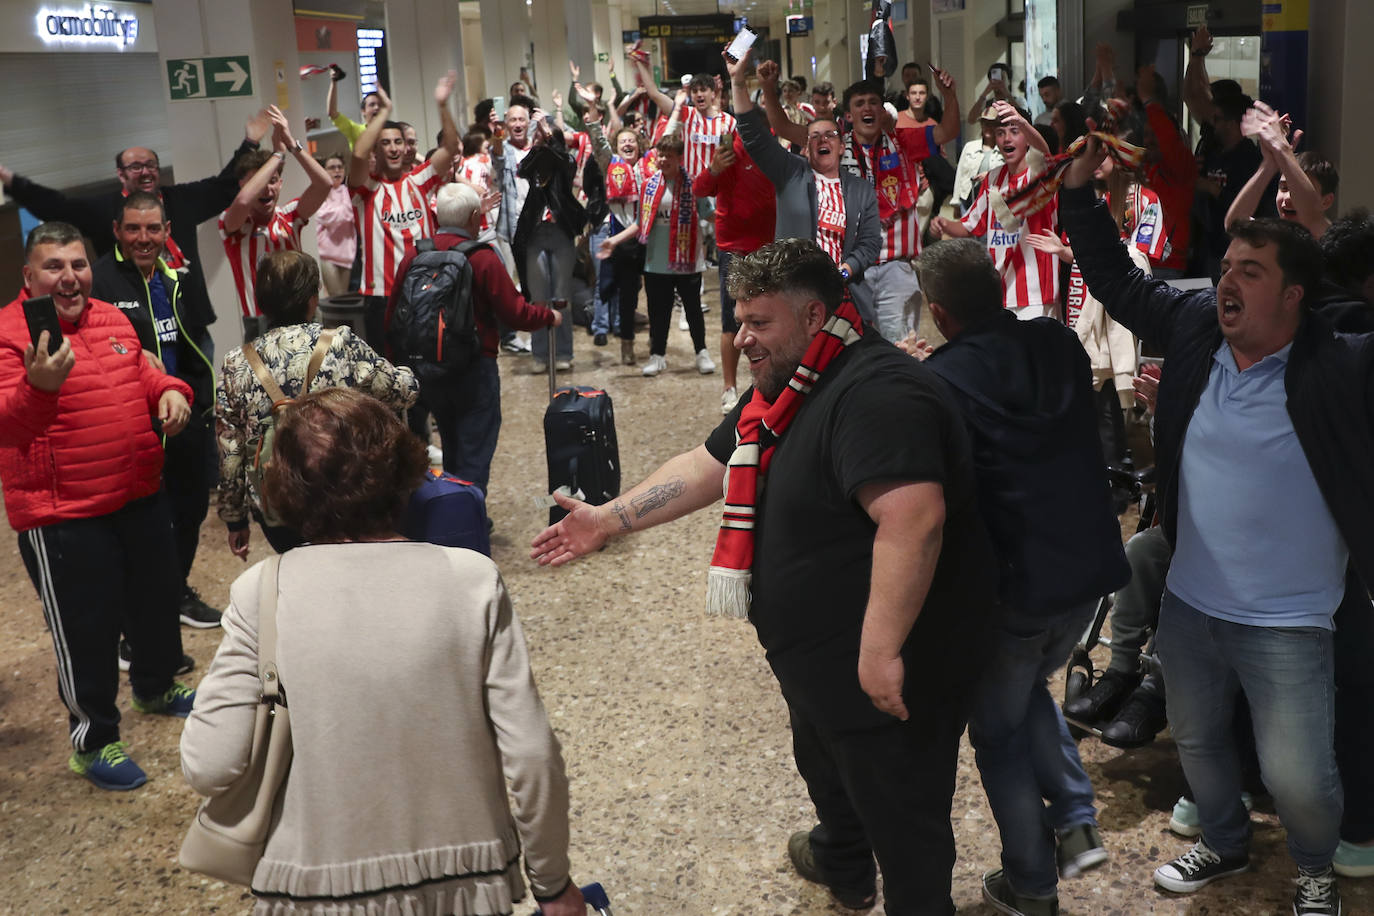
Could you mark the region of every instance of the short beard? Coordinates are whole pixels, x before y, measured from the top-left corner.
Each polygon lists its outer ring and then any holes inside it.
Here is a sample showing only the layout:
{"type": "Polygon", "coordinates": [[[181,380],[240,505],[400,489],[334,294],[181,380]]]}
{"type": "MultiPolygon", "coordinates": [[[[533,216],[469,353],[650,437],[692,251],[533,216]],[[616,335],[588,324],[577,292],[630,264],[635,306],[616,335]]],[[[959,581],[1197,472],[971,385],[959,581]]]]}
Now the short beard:
{"type": "Polygon", "coordinates": [[[805,355],[811,339],[800,335],[797,340],[789,341],[785,348],[770,353],[770,366],[763,376],[755,376],[755,386],[769,402],[774,402],[793,378],[805,355]]]}

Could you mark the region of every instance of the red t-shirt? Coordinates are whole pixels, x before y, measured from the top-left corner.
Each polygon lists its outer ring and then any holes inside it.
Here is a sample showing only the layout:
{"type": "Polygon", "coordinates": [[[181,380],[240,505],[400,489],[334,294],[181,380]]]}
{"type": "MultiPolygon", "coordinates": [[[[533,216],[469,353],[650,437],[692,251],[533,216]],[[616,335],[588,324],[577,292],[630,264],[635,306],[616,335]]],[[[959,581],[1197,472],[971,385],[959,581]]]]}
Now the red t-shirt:
{"type": "Polygon", "coordinates": [[[737,132],[732,143],[736,161],[718,176],[711,173],[709,165],[697,175],[692,184],[693,194],[698,197],[717,197],[715,217],[717,248],[736,254],[749,254],[774,240],[776,229],[776,191],[771,181],[763,175],[745,149],[737,132]]]}

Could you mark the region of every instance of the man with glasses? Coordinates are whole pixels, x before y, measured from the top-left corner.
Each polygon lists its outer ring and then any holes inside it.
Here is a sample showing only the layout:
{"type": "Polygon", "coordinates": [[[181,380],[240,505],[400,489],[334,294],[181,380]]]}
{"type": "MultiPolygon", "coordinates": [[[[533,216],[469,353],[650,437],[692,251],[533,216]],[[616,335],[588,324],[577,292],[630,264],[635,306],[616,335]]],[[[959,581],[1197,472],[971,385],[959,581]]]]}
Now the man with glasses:
{"type": "MultiPolygon", "coordinates": [[[[159,155],[149,148],[130,147],[115,154],[116,176],[121,185],[120,190],[75,198],[16,174],[0,164],[0,182],[17,202],[42,220],[59,220],[76,226],[94,246],[93,257],[103,256],[115,247],[110,228],[119,218],[124,198],[138,190],[160,197],[171,230],[164,254],[166,265],[180,275],[184,308],[193,325],[207,327],[217,319],[207,291],[198,247],[197,228],[200,223],[218,216],[232,202],[239,188],[234,167],[239,156],[255,149],[272,125],[264,108],[247,121],[243,140],[218,174],[194,181],[163,185],[159,155]]],[[[210,340],[208,331],[203,341],[197,341],[209,354],[210,340]]]]}
{"type": "Polygon", "coordinates": [[[872,294],[862,283],[864,271],[876,262],[883,243],[874,186],[840,167],[842,146],[837,122],[819,118],[808,124],[804,158],[784,151],[769,129],[767,118],[751,101],[745,79],[751,60],[748,51],[738,62],[724,57],[732,85],[732,99],[741,137],[749,155],[778,192],[775,240],[798,237],[810,238],[836,262],[865,324],[874,324],[876,316],[872,294]],[[798,236],[795,229],[815,226],[814,233],[798,236]]]}

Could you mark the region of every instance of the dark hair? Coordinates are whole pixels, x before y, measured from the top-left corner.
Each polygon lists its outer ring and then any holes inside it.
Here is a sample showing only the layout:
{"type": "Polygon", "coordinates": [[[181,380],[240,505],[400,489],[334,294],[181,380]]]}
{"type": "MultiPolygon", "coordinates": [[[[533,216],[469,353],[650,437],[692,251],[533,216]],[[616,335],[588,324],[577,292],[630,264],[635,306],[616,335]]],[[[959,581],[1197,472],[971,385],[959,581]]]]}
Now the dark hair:
{"type": "MultiPolygon", "coordinates": [[[[115,160],[116,168],[121,170],[125,167],[122,161],[123,154],[128,151],[129,148],[125,148],[116,153],[115,160]]],[[[156,152],[150,150],[153,154],[154,163],[160,167],[160,160],[156,152]]]]}
{"type": "Polygon", "coordinates": [[[1323,257],[1321,249],[1309,231],[1301,224],[1288,220],[1273,218],[1252,219],[1234,221],[1227,229],[1231,237],[1244,242],[1255,248],[1262,248],[1272,243],[1277,247],[1276,255],[1285,286],[1300,285],[1304,292],[1304,302],[1314,301],[1317,297],[1323,271],[1323,257]]]}
{"type": "Polygon", "coordinates": [[[164,204],[159,196],[145,191],[134,191],[124,198],[121,204],[120,213],[121,220],[126,212],[130,210],[158,210],[161,215],[161,219],[165,221],[166,217],[164,204]]]}
{"type": "Polygon", "coordinates": [[[1065,136],[1060,138],[1061,150],[1077,139],[1087,134],[1088,130],[1086,115],[1082,108],[1077,102],[1065,99],[1055,105],[1053,110],[1057,110],[1065,126],[1065,136]]]}
{"type": "Polygon", "coordinates": [[[1238,97],[1244,94],[1240,83],[1231,79],[1219,79],[1211,82],[1209,87],[1215,103],[1219,103],[1225,97],[1234,96],[1238,97]]]}
{"type": "Polygon", "coordinates": [[[701,89],[716,90],[716,85],[714,76],[708,73],[699,73],[694,74],[687,87],[689,91],[701,89]]]}
{"type": "MultiPolygon", "coordinates": [[[[403,122],[392,120],[386,120],[383,124],[381,133],[387,130],[395,130],[402,133],[403,138],[404,136],[404,132],[403,127],[405,126],[403,122]]],[[[380,131],[378,136],[380,139],[380,131]]]]}
{"type": "Polygon", "coordinates": [[[847,87],[844,91],[840,108],[842,112],[848,112],[851,101],[855,96],[864,95],[876,95],[881,103],[884,97],[884,93],[882,83],[876,80],[860,80],[847,87]]]}
{"type": "Polygon", "coordinates": [[[80,242],[87,246],[88,256],[91,248],[80,231],[74,226],[68,223],[59,221],[48,221],[37,226],[29,235],[25,245],[24,253],[26,260],[39,244],[51,244],[64,247],[71,244],[80,242]]]}
{"type": "Polygon", "coordinates": [[[1243,94],[1227,94],[1213,100],[1219,114],[1223,119],[1239,123],[1253,104],[1253,100],[1250,96],[1243,94]]]}
{"type": "Polygon", "coordinates": [[[823,81],[815,84],[811,89],[812,94],[819,94],[831,96],[833,98],[835,94],[835,90],[833,84],[828,81],[823,81]]]}
{"type": "Polygon", "coordinates": [[[240,181],[255,174],[266,162],[275,156],[271,151],[260,149],[254,149],[239,156],[235,163],[234,171],[236,180],[240,181]]]}
{"type": "Polygon", "coordinates": [[[323,543],[384,537],[395,534],[411,492],[422,482],[428,463],[424,446],[387,406],[360,389],[329,388],[304,395],[281,412],[275,427],[272,458],[264,473],[263,497],[287,526],[296,529],[308,542],[323,543]]]}
{"type": "Polygon", "coordinates": [[[1362,287],[1374,270],[1374,219],[1367,208],[1355,208],[1334,221],[1319,242],[1323,254],[1327,278],[1347,289],[1362,293],[1362,287]]]}
{"type": "Polygon", "coordinates": [[[946,239],[925,247],[915,264],[921,293],[928,302],[937,303],[964,328],[971,328],[983,323],[1002,311],[1004,298],[1001,279],[982,241],[975,239],[946,239]]]}
{"type": "Polygon", "coordinates": [[[507,112],[512,107],[519,106],[525,108],[532,118],[534,110],[537,106],[533,99],[526,96],[521,96],[517,95],[511,97],[507,103],[507,112]]]}
{"type": "Polygon", "coordinates": [[[255,277],[255,296],[258,309],[267,320],[268,329],[302,323],[307,320],[311,298],[318,295],[319,269],[313,257],[298,250],[284,250],[268,254],[258,264],[255,277]]]}
{"type": "Polygon", "coordinates": [[[762,295],[786,293],[800,293],[819,300],[824,304],[827,314],[833,313],[840,303],[843,293],[843,282],[834,260],[810,239],[793,239],[775,240],[747,256],[731,260],[728,281],[729,292],[736,300],[750,300],[762,295]]]}
{"type": "Polygon", "coordinates": [[[490,98],[486,98],[479,101],[474,107],[474,124],[486,124],[489,120],[491,114],[494,109],[494,100],[490,98]]]}
{"type": "Polygon", "coordinates": [[[801,75],[794,75],[790,78],[799,85],[800,91],[805,92],[807,88],[807,78],[801,75]]]}
{"type": "Polygon", "coordinates": [[[1060,84],[1058,78],[1052,75],[1041,78],[1037,83],[1037,89],[1043,89],[1049,87],[1059,88],[1060,84]]]}
{"type": "Polygon", "coordinates": [[[1339,185],[1339,175],[1334,164],[1316,152],[1309,150],[1298,155],[1297,160],[1300,167],[1306,176],[1316,183],[1322,195],[1335,194],[1339,185]]]}
{"type": "Polygon", "coordinates": [[[906,90],[915,85],[920,85],[924,86],[928,89],[931,87],[928,79],[923,75],[915,78],[906,84],[906,90]]]}
{"type": "Polygon", "coordinates": [[[685,144],[680,131],[674,131],[676,132],[664,134],[654,145],[654,149],[661,153],[675,153],[679,155],[683,155],[685,148],[685,144]]]}
{"type": "Polygon", "coordinates": [[[1057,133],[1052,126],[1044,124],[1033,123],[1032,126],[1034,130],[1042,136],[1052,153],[1058,153],[1062,151],[1062,147],[1057,133]]]}
{"type": "Polygon", "coordinates": [[[366,93],[360,98],[360,107],[366,104],[368,97],[377,96],[380,104],[380,94],[374,90],[366,93]]]}
{"type": "Polygon", "coordinates": [[[481,151],[483,145],[488,139],[486,135],[479,131],[473,130],[465,134],[462,140],[462,156],[466,158],[476,155],[481,151]]]}

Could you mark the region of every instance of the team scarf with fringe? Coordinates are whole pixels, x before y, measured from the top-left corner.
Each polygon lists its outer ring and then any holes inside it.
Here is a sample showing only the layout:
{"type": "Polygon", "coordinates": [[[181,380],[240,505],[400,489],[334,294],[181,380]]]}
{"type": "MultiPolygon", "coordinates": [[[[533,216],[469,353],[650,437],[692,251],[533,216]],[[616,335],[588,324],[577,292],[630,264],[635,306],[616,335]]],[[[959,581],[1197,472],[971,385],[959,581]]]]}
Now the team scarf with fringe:
{"type": "Polygon", "coordinates": [[[750,610],[754,544],[755,510],[777,443],[799,411],[805,398],[834,359],[863,337],[862,321],[853,303],[847,296],[812,341],[787,386],[771,404],[757,389],[742,411],[736,426],[736,447],[727,464],[722,521],[709,570],[707,612],[711,616],[747,618],[750,610]]]}
{"type": "Polygon", "coordinates": [[[1117,132],[1119,123],[1128,109],[1122,100],[1111,99],[1108,108],[1109,116],[1101,127],[1073,141],[1065,151],[1049,158],[1043,171],[1025,187],[1005,197],[1005,208],[1015,219],[1010,223],[1003,221],[1004,227],[1010,227],[1046,207],[1062,185],[1063,177],[1073,160],[1086,144],[1089,137],[1095,137],[1104,144],[1107,154],[1118,168],[1137,171],[1143,159],[1144,150],[1120,138],[1117,132]]]}
{"type": "Polygon", "coordinates": [[[895,137],[881,130],[872,146],[873,170],[869,169],[867,156],[861,144],[852,131],[842,135],[841,167],[873,184],[878,201],[880,222],[885,227],[889,227],[897,217],[916,205],[919,189],[919,180],[914,165],[902,151],[895,137]]]}
{"type": "MultiPolygon", "coordinates": [[[[674,183],[669,222],[669,270],[674,273],[693,273],[697,271],[698,223],[695,200],[684,172],[679,169],[678,177],[674,183]]],[[[645,182],[640,193],[640,218],[637,236],[640,244],[646,244],[657,217],[668,182],[661,171],[654,171],[645,182]]]]}

